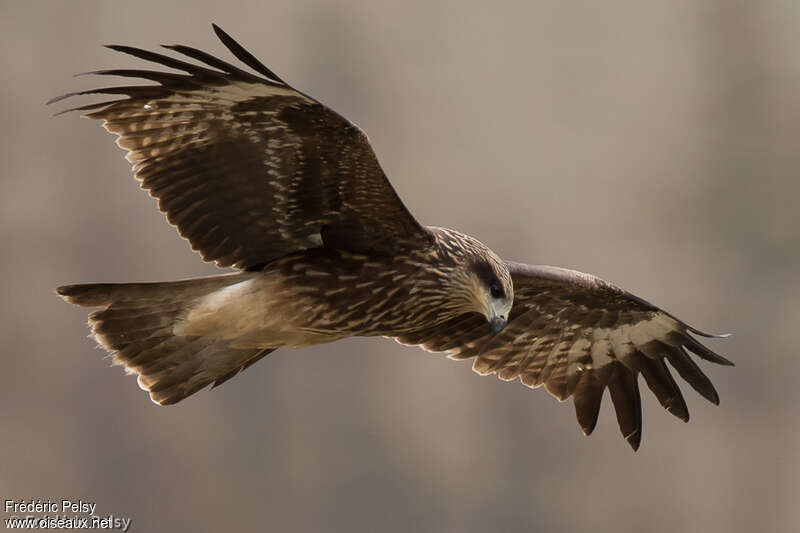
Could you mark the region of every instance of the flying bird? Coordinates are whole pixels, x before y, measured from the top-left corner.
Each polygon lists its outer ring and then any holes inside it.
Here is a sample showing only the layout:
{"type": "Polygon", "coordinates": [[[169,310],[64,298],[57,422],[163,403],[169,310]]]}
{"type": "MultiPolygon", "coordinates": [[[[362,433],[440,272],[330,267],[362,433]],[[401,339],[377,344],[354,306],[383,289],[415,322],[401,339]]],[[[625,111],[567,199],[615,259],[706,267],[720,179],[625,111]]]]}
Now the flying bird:
{"type": "Polygon", "coordinates": [[[640,445],[642,421],[639,374],[666,410],[688,422],[687,405],[667,363],[702,396],[718,405],[718,393],[690,354],[724,366],[733,364],[698,342],[695,335],[713,338],[640,298],[596,276],[557,267],[528,265],[504,260],[477,239],[450,229],[421,225],[404,206],[382,170],[365,134],[354,124],[310,96],[293,88],[214,24],[218,38],[252,73],[190,46],[164,46],[192,61],[132,47],[114,45],[109,48],[173,70],[129,69],[101,70],[89,74],[150,80],[156,84],[112,87],[67,94],[47,102],[85,94],[111,94],[118,98],[63,111],[84,111],[117,137],[142,187],[158,200],[159,209],[204,260],[235,269],[236,273],[170,282],[66,285],[56,290],[70,304],[101,308],[88,315],[93,336],[159,405],[176,403],[208,385],[218,386],[278,348],[312,346],[354,336],[383,336],[457,359],[472,359],[475,372],[544,389],[561,401],[572,398],[578,421],[585,435],[594,430],[605,389],[609,391],[622,434],[635,451],[640,445]]]}

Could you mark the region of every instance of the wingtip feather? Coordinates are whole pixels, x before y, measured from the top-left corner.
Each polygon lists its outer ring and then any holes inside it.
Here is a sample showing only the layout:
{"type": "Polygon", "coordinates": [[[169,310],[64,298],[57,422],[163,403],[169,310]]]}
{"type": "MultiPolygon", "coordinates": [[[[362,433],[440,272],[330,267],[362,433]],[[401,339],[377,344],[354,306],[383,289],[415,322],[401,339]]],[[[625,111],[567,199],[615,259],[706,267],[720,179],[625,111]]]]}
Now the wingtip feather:
{"type": "Polygon", "coordinates": [[[52,98],[47,101],[46,101],[45,105],[50,105],[57,102],[61,101],[74,95],[74,93],[66,93],[52,98]]]}
{"type": "Polygon", "coordinates": [[[625,437],[626,442],[629,444],[634,452],[637,452],[641,444],[641,438],[642,434],[641,430],[637,429],[625,437]]]}
{"type": "Polygon", "coordinates": [[[216,24],[212,22],[212,27],[216,35],[234,56],[254,70],[265,76],[286,86],[289,85],[248,51],[226,32],[216,24]]]}
{"type": "Polygon", "coordinates": [[[681,344],[702,359],[725,366],[735,366],[733,362],[711,350],[696,340],[688,336],[687,336],[685,341],[681,344]]]}
{"type": "Polygon", "coordinates": [[[690,415],[686,406],[685,402],[683,402],[683,405],[678,404],[677,406],[671,403],[671,404],[665,407],[666,410],[685,423],[688,423],[690,419],[690,415]]]}
{"type": "Polygon", "coordinates": [[[727,338],[731,336],[731,333],[718,334],[714,334],[702,331],[689,325],[685,325],[686,329],[691,332],[697,335],[708,338],[727,338]]]}

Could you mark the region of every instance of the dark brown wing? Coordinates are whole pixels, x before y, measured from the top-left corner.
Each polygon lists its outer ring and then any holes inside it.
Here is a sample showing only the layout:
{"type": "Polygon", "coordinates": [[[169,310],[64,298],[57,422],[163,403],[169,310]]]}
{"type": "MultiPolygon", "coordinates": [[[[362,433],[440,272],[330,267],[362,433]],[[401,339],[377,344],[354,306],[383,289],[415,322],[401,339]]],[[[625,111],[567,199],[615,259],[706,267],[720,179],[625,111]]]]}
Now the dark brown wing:
{"type": "Polygon", "coordinates": [[[118,144],[129,151],[127,156],[142,187],[159,200],[159,208],[205,260],[239,268],[253,268],[294,251],[325,245],[355,251],[392,251],[401,244],[416,245],[429,238],[403,205],[383,173],[365,135],[359,128],[322,104],[290,87],[215,25],[214,30],[233,54],[263,76],[253,75],[197,49],[179,45],[166,47],[202,62],[209,68],[136,48],[110,45],[112,49],[183,72],[171,73],[147,70],[107,70],[93,73],[153,80],[160,85],[117,87],[71,93],[50,102],[79,94],[125,94],[126,99],[83,106],[77,110],[93,110],[86,116],[104,121],[105,128],[119,136],[118,144]]]}
{"type": "Polygon", "coordinates": [[[679,375],[709,401],[718,404],[719,398],[712,384],[692,359],[687,350],[706,360],[725,365],[733,363],[702,346],[690,333],[710,337],[645,301],[597,277],[566,269],[508,262],[514,285],[514,304],[507,327],[495,337],[491,337],[484,316],[466,315],[429,329],[396,339],[403,344],[418,345],[429,351],[450,353],[449,357],[456,359],[475,358],[473,369],[483,375],[496,373],[503,381],[519,378],[524,384],[534,388],[542,385],[559,400],[573,399],[578,420],[585,434],[590,434],[595,427],[604,390],[609,389],[622,433],[634,450],[639,447],[641,436],[641,407],[638,382],[639,373],[664,407],[682,420],[689,421],[688,409],[682,395],[665,362],[669,362],[679,375]]]}

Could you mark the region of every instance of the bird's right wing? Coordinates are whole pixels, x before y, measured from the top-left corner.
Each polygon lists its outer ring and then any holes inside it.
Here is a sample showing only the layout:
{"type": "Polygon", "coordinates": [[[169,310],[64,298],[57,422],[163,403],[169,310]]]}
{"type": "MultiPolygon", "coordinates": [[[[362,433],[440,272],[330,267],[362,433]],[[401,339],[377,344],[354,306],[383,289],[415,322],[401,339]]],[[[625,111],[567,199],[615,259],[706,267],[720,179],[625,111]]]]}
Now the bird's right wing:
{"type": "Polygon", "coordinates": [[[640,374],[664,407],[682,420],[688,421],[688,410],[680,390],[667,367],[667,361],[697,392],[717,405],[719,398],[711,382],[691,358],[689,352],[715,363],[733,365],[730,361],[714,353],[697,341],[692,334],[710,337],[651,304],[595,276],[556,267],[526,265],[508,262],[514,285],[514,303],[506,329],[492,338],[484,316],[475,314],[465,315],[397,339],[401,344],[416,345],[433,352],[447,352],[452,359],[474,359],[473,370],[483,375],[496,373],[503,380],[519,379],[533,389],[542,385],[561,402],[572,396],[579,424],[587,435],[594,430],[604,390],[608,387],[622,433],[634,450],[638,448],[641,437],[641,408],[638,380],[640,374]]]}
{"type": "Polygon", "coordinates": [[[215,25],[216,34],[235,56],[262,76],[257,76],[196,49],[179,45],[166,47],[206,64],[202,66],[137,48],[116,45],[109,48],[182,72],[174,73],[150,70],[105,70],[93,74],[122,76],[154,81],[159,85],[140,85],[83,91],[58,97],[50,102],[77,95],[100,93],[126,96],[118,100],[87,105],[72,109],[91,111],[87,117],[104,121],[105,128],[119,136],[118,143],[124,149],[143,188],[158,200],[160,209],[205,260],[250,270],[292,252],[324,245],[354,251],[393,251],[404,244],[415,246],[427,242],[429,236],[406,209],[385,176],[364,133],[359,128],[319,102],[293,89],[215,25]]]}

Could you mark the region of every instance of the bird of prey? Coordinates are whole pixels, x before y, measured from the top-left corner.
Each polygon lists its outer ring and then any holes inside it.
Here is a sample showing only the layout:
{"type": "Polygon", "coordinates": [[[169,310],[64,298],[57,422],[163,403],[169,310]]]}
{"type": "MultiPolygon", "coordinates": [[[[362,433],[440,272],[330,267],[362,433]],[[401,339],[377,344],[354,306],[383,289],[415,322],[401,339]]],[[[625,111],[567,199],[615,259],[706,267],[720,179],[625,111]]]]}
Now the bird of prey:
{"type": "Polygon", "coordinates": [[[87,94],[112,94],[119,98],[70,109],[84,111],[117,137],[142,187],[158,200],[159,209],[204,260],[235,269],[236,273],[170,282],[66,285],[56,290],[70,304],[100,308],[88,316],[93,335],[117,363],[124,366],[157,404],[173,404],[209,385],[217,387],[277,348],[310,346],[355,336],[383,336],[457,359],[474,359],[473,370],[545,389],[561,401],[572,398],[579,424],[587,436],[594,430],[605,388],[609,392],[623,436],[636,451],[641,438],[640,374],[666,410],[687,422],[688,408],[666,362],[705,399],[718,404],[717,391],[689,354],[723,365],[733,364],[702,345],[692,334],[709,337],[674,316],[602,279],[573,270],[505,261],[477,239],[453,230],[421,225],[404,206],[382,170],[365,134],[357,126],[310,96],[290,86],[214,24],[217,37],[251,72],[186,45],[165,46],[193,61],[126,46],[108,47],[173,70],[129,69],[103,70],[91,73],[148,80],[156,84],[112,87],[71,93],[52,100],[87,94]]]}

